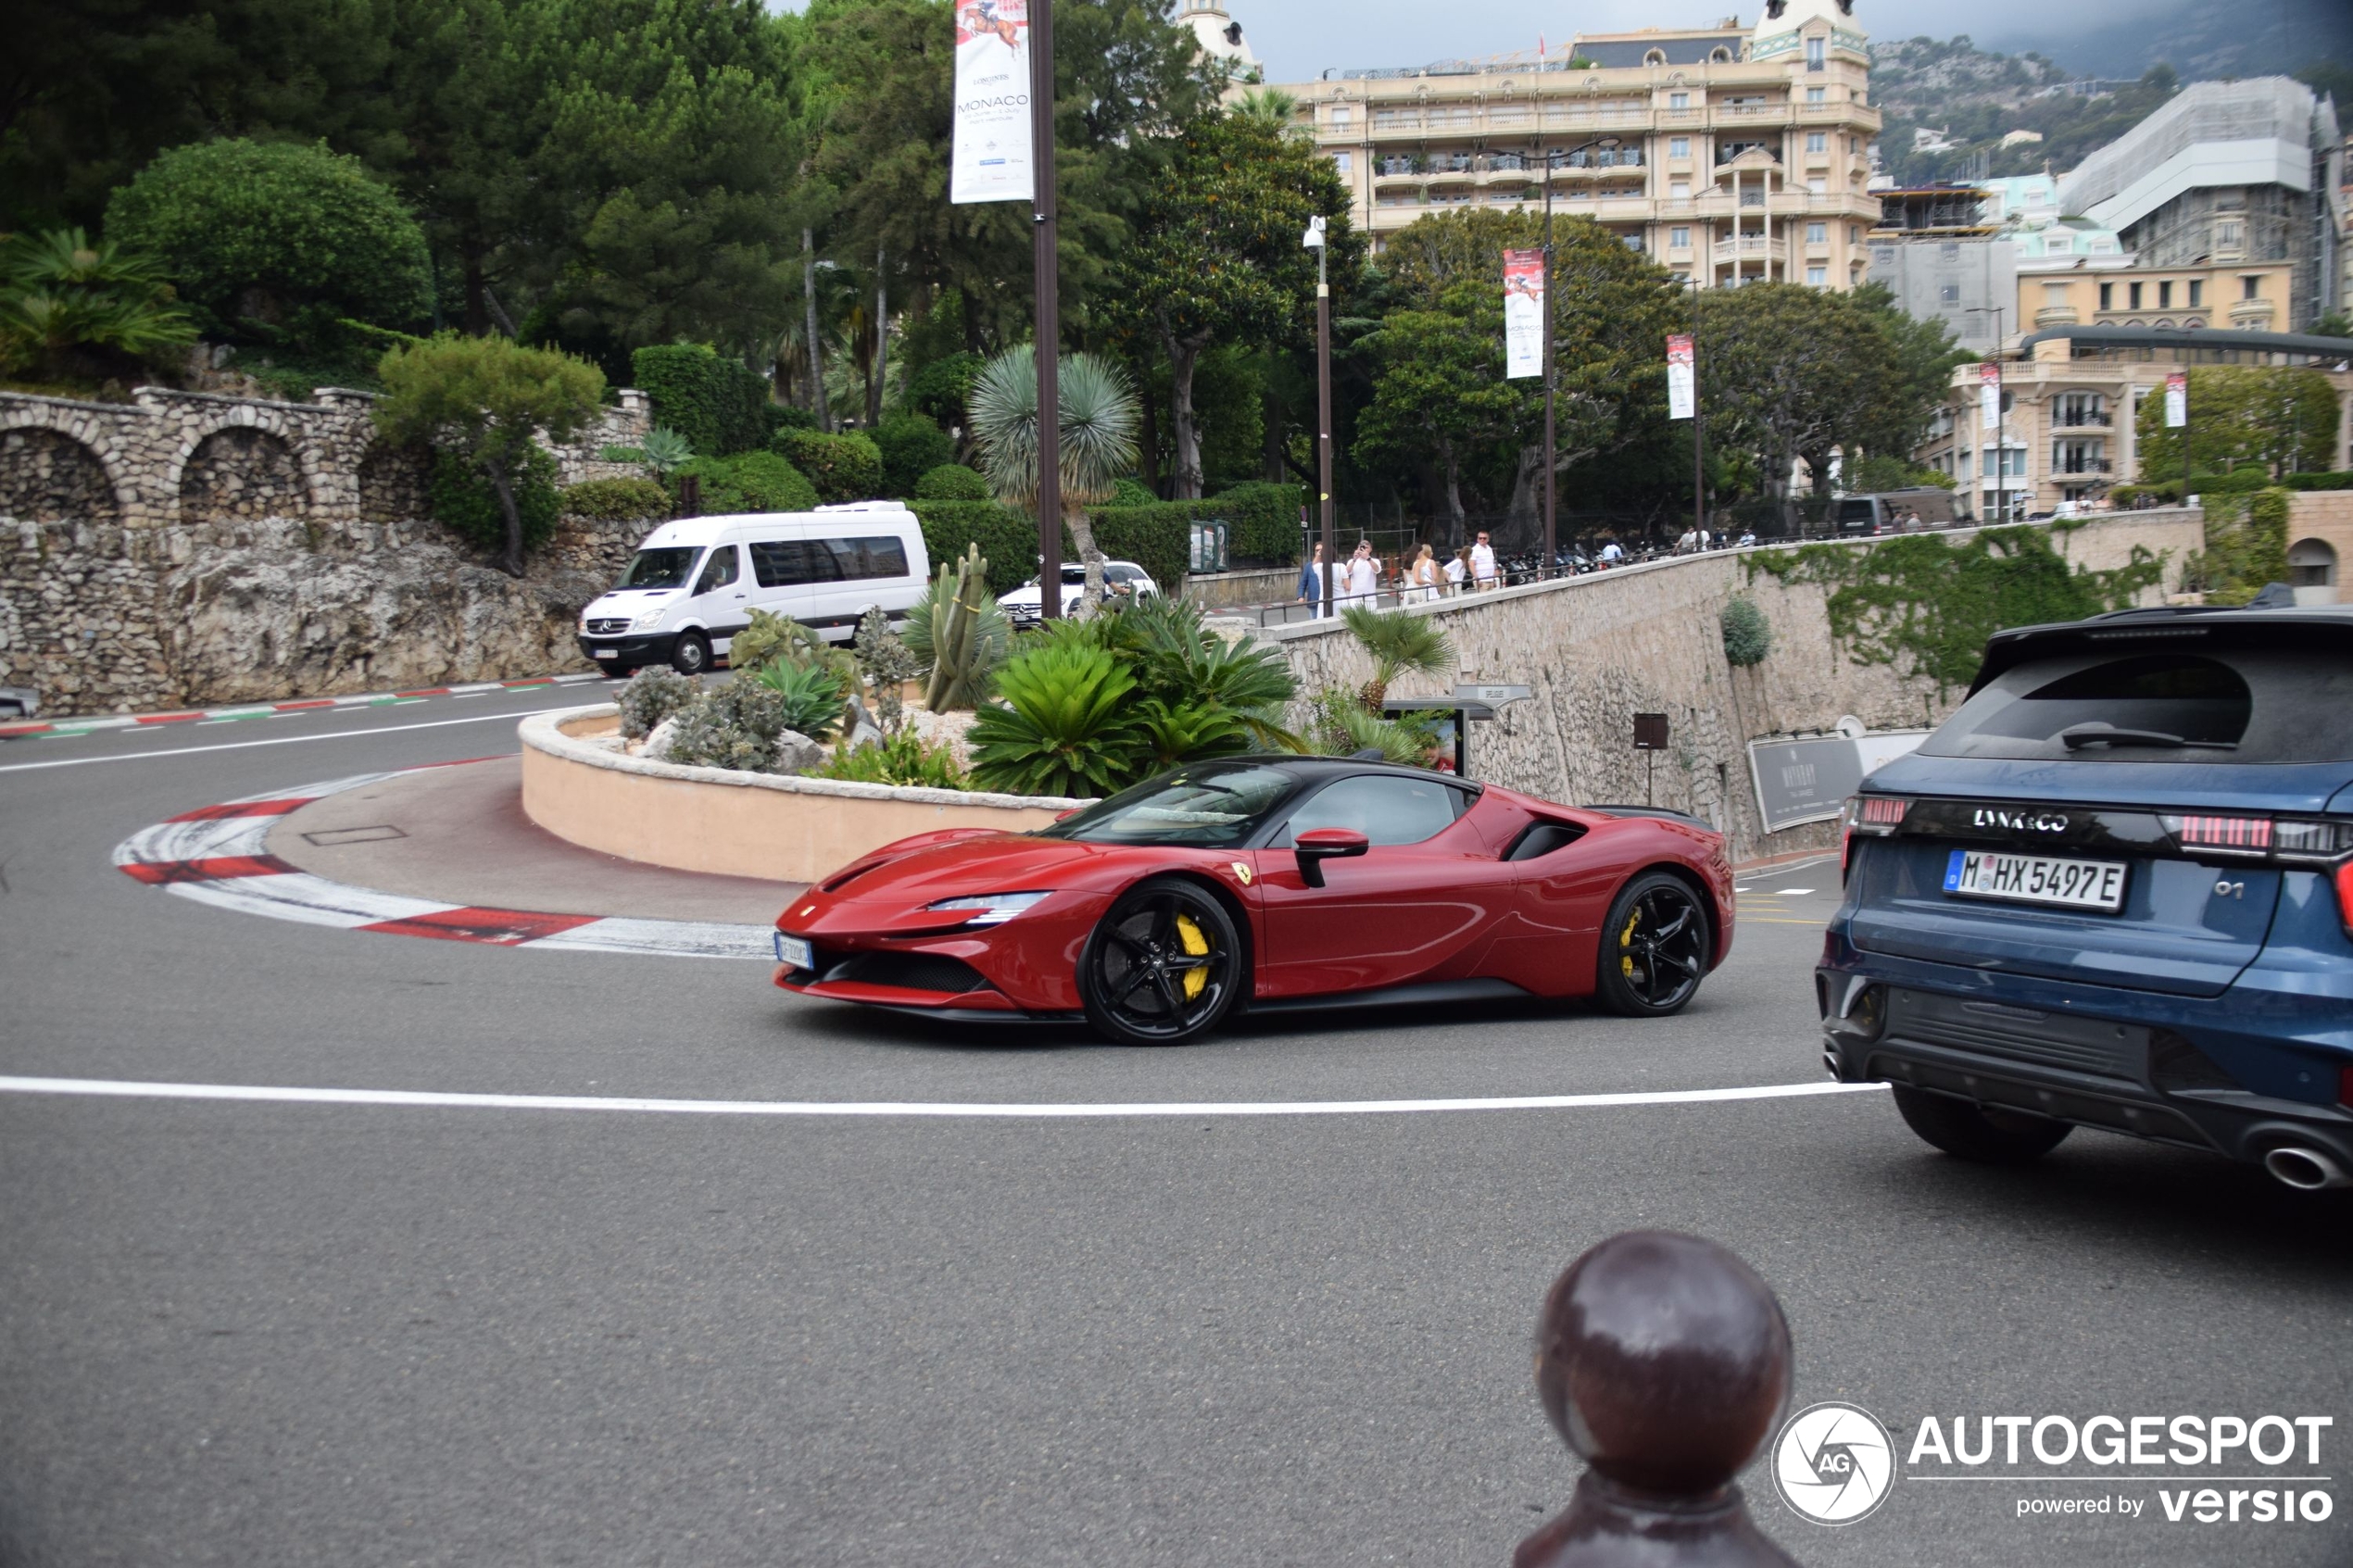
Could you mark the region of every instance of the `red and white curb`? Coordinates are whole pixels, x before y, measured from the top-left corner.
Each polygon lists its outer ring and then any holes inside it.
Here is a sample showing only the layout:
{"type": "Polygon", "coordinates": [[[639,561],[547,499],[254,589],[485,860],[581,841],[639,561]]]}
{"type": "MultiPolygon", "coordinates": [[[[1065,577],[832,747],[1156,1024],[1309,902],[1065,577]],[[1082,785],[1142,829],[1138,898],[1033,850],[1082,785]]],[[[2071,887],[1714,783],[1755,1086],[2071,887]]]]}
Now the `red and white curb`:
{"type": "Polygon", "coordinates": [[[62,738],[102,731],[284,717],[326,710],[400,705],[438,697],[480,696],[484,694],[608,682],[610,678],[599,672],[585,672],[497,682],[474,683],[400,691],[141,715],[120,715],[0,724],[0,738],[62,738]]]}
{"type": "Polygon", "coordinates": [[[765,926],[550,913],[452,904],[353,886],[309,873],[267,850],[267,839],[277,820],[318,799],[396,775],[375,771],[195,809],[139,831],[116,847],[112,861],[132,879],[200,902],[264,917],[356,931],[515,947],[723,959],[774,960],[773,933],[765,926]]]}

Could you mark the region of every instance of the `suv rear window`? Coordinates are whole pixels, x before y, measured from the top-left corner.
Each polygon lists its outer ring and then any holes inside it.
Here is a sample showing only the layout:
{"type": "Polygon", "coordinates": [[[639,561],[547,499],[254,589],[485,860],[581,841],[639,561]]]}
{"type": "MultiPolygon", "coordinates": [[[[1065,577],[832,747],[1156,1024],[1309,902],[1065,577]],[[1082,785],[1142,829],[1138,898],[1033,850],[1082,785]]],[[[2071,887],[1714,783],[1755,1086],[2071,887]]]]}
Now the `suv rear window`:
{"type": "Polygon", "coordinates": [[[2006,671],[1969,700],[1919,748],[1924,755],[2032,760],[2129,760],[2138,762],[2301,763],[2353,760],[2353,657],[2334,649],[2208,649],[2194,654],[2076,655],[2026,662],[2006,671]]]}

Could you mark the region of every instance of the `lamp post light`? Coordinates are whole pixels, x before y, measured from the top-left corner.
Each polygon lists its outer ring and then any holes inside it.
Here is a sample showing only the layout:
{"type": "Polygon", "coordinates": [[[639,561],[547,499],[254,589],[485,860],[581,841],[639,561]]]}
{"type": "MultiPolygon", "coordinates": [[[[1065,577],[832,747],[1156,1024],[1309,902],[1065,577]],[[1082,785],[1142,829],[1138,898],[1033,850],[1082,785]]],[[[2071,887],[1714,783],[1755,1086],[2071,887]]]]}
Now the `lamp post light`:
{"type": "Polygon", "coordinates": [[[1038,382],[1037,475],[1041,618],[1059,618],[1062,612],[1061,491],[1059,467],[1059,336],[1058,256],[1055,156],[1055,81],[1052,50],[1051,4],[1041,3],[1029,7],[1029,25],[1034,197],[1035,358],[1038,382]]]}
{"type": "Polygon", "coordinates": [[[1332,407],[1330,368],[1330,303],[1327,280],[1327,219],[1322,215],[1312,216],[1302,240],[1302,246],[1316,251],[1318,270],[1316,299],[1318,424],[1317,447],[1318,473],[1318,518],[1324,559],[1320,615],[1325,619],[1333,615],[1333,577],[1337,567],[1332,464],[1332,407]]]}
{"type": "Polygon", "coordinates": [[[1553,176],[1561,157],[1572,158],[1590,150],[1613,150],[1620,144],[1620,137],[1605,135],[1589,140],[1564,153],[1556,149],[1546,150],[1544,160],[1542,257],[1544,276],[1544,300],[1542,317],[1541,376],[1544,392],[1543,478],[1543,552],[1539,572],[1540,578],[1551,576],[1556,568],[1556,515],[1554,258],[1553,204],[1553,176]]]}

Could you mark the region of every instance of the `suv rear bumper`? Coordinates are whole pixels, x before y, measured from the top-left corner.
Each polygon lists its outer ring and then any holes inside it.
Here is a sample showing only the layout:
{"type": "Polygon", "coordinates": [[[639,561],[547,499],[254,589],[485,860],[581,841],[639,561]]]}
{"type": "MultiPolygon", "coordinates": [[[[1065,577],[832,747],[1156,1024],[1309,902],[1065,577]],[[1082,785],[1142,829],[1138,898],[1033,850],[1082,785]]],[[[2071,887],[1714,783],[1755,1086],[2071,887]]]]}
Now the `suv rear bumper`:
{"type": "Polygon", "coordinates": [[[1827,1069],[1841,1082],[1887,1082],[1968,1101],[2259,1162],[2267,1152],[2287,1145],[2321,1148],[2353,1172],[2353,1112],[2334,1102],[2352,1053],[2338,1039],[2347,1024],[2342,1002],[2315,996],[2309,1018],[2297,1019],[2274,995],[2259,1006],[2236,991],[2201,1000],[2081,987],[2020,986],[2006,975],[1998,995],[1972,972],[1910,962],[1890,965],[1846,948],[1849,963],[1829,962],[1816,972],[1827,1069]]]}

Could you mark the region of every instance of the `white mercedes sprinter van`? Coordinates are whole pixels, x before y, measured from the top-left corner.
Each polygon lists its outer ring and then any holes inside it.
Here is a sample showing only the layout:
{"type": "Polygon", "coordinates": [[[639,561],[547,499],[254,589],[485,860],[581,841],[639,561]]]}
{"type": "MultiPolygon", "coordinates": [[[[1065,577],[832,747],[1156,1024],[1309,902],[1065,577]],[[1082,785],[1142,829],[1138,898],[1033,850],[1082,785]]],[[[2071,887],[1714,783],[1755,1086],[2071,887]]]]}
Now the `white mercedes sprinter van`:
{"type": "Polygon", "coordinates": [[[609,675],[621,676],[642,665],[666,662],[684,673],[700,674],[726,653],[733,633],[749,624],[753,608],[792,618],[837,642],[849,641],[867,608],[880,606],[897,627],[926,584],[929,566],[918,519],[899,501],[824,506],[812,512],[698,517],[665,523],[645,538],[621,583],[585,608],[579,621],[579,647],[609,675]]]}

